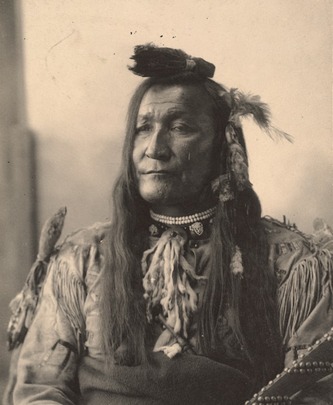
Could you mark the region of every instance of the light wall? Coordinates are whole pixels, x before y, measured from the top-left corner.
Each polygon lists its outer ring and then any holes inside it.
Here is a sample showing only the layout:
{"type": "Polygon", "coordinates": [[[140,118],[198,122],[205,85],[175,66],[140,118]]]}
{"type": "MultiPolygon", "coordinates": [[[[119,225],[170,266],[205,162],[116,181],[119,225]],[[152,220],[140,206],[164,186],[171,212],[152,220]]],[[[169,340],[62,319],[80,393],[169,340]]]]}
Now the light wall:
{"type": "Polygon", "coordinates": [[[331,0],[164,0],[94,0],[72,0],[52,1],[23,0],[22,5],[28,123],[36,135],[38,143],[39,203],[41,222],[60,206],[67,205],[69,211],[66,232],[108,217],[110,188],[118,169],[126,110],[129,97],[140,80],[125,69],[135,45],[149,42],[183,49],[194,56],[200,56],[216,64],[215,79],[227,85],[260,95],[271,106],[275,125],[294,136],[294,145],[284,142],[274,143],[249,122],[244,123],[250,158],[251,180],[261,199],[264,213],[281,219],[284,214],[304,231],[311,231],[313,218],[320,215],[333,225],[332,200],[332,73],[331,0]]]}

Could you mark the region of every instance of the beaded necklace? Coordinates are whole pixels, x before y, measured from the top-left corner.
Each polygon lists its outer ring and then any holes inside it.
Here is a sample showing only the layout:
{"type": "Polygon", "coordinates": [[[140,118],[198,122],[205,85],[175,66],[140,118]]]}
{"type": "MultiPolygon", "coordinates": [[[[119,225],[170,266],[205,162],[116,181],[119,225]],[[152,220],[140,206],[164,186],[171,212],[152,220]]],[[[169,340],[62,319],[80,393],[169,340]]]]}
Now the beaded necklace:
{"type": "Polygon", "coordinates": [[[168,225],[188,225],[195,222],[200,221],[211,218],[215,215],[217,207],[216,206],[205,210],[205,211],[186,216],[176,217],[168,216],[155,213],[153,210],[150,210],[150,215],[152,219],[158,222],[168,225]]]}
{"type": "Polygon", "coordinates": [[[210,236],[212,222],[216,212],[217,207],[215,206],[205,211],[186,216],[179,217],[175,217],[157,214],[150,209],[150,213],[153,223],[149,226],[149,230],[150,236],[160,237],[164,231],[171,228],[176,231],[186,232],[188,238],[192,240],[205,239],[210,236]],[[184,230],[182,231],[180,229],[180,228],[184,230]]]}

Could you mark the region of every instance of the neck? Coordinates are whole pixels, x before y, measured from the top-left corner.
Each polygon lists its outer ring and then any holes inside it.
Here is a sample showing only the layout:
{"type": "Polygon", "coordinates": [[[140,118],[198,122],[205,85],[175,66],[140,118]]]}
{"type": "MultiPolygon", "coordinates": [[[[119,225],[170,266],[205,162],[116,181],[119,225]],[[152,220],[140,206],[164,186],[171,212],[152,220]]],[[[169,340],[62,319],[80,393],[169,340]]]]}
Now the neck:
{"type": "Polygon", "coordinates": [[[210,206],[203,207],[197,208],[185,206],[164,206],[159,205],[157,206],[152,206],[152,209],[155,213],[172,217],[177,217],[195,214],[195,213],[203,211],[209,208],[210,206]]]}
{"type": "Polygon", "coordinates": [[[216,205],[216,199],[212,195],[208,195],[204,192],[201,197],[194,198],[193,200],[176,204],[152,204],[151,209],[157,214],[159,214],[174,217],[185,216],[194,214],[200,212],[204,211],[216,205]]]}

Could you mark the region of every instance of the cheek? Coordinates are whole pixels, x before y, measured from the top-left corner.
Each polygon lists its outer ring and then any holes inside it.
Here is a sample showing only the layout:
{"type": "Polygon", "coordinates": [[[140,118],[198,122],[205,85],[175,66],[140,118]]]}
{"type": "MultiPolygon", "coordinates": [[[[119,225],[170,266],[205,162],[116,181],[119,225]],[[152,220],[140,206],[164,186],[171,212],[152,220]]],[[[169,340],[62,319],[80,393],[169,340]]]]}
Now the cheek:
{"type": "Polygon", "coordinates": [[[208,176],[212,171],[214,162],[213,156],[214,158],[213,148],[211,143],[207,143],[199,145],[196,145],[192,148],[188,148],[184,155],[184,161],[186,165],[188,170],[192,175],[196,175],[198,178],[198,180],[208,176]]]}
{"type": "Polygon", "coordinates": [[[138,165],[142,159],[143,153],[142,151],[143,149],[141,142],[135,141],[133,148],[132,155],[132,159],[134,167],[136,170],[138,167],[138,165]]]}

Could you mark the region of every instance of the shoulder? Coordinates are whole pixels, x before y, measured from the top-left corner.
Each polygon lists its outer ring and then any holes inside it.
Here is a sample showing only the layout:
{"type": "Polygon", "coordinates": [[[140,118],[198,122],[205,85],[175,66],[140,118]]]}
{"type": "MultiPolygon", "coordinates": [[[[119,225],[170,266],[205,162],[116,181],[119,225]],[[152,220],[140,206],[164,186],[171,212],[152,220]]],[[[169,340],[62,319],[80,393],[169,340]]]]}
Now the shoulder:
{"type": "Polygon", "coordinates": [[[68,318],[73,328],[83,336],[85,328],[84,307],[87,296],[92,287],[102,272],[105,266],[105,248],[111,228],[111,223],[99,223],[91,226],[74,232],[65,238],[64,242],[56,249],[50,260],[48,272],[48,277],[44,286],[43,295],[52,297],[56,304],[68,318]]]}
{"type": "Polygon", "coordinates": [[[68,257],[72,255],[86,255],[91,249],[95,249],[101,254],[103,253],[104,247],[109,237],[112,227],[111,222],[98,222],[88,227],[82,228],[75,231],[68,235],[60,245],[56,248],[54,256],[58,258],[60,257],[64,258],[68,257]]]}
{"type": "Polygon", "coordinates": [[[266,216],[261,219],[261,224],[265,232],[269,244],[275,244],[293,242],[297,241],[306,245],[310,250],[315,251],[319,249],[322,250],[327,250],[333,253],[333,229],[321,218],[316,218],[313,222],[313,233],[307,234],[298,229],[297,225],[284,222],[281,222],[269,216],[266,216]]]}
{"type": "Polygon", "coordinates": [[[270,250],[269,257],[269,261],[273,271],[277,277],[280,286],[290,275],[292,270],[296,268],[297,264],[301,263],[302,261],[311,257],[315,249],[310,235],[307,235],[298,230],[296,226],[281,222],[271,217],[267,216],[261,219],[261,223],[264,230],[267,242],[270,250]]]}
{"type": "Polygon", "coordinates": [[[284,345],[290,345],[293,338],[299,346],[308,343],[309,336],[320,337],[317,326],[311,320],[310,314],[315,311],[317,319],[326,320],[321,323],[325,326],[331,319],[326,307],[326,301],[331,299],[331,286],[333,263],[331,252],[327,248],[323,248],[318,242],[319,236],[315,233],[308,235],[298,230],[296,226],[280,222],[270,217],[264,217],[262,222],[270,248],[270,260],[278,280],[278,297],[280,325],[284,345]]]}
{"type": "Polygon", "coordinates": [[[53,285],[63,284],[63,281],[75,279],[81,283],[86,284],[86,279],[90,273],[96,274],[101,272],[104,262],[105,252],[112,226],[110,222],[105,222],[101,223],[96,223],[91,226],[77,230],[67,236],[64,240],[55,250],[51,258],[49,268],[53,275],[53,285]],[[59,279],[57,283],[55,279],[59,279]]]}
{"type": "Polygon", "coordinates": [[[72,246],[74,245],[83,247],[95,244],[101,244],[108,236],[110,232],[112,227],[111,222],[98,222],[90,226],[79,229],[70,234],[65,238],[63,244],[62,242],[61,248],[68,246],[72,246]]]}
{"type": "Polygon", "coordinates": [[[267,240],[269,244],[275,244],[293,242],[297,242],[304,243],[310,246],[312,242],[311,235],[308,235],[300,231],[295,224],[288,224],[279,221],[269,216],[266,216],[261,219],[261,223],[265,232],[267,240]]]}

